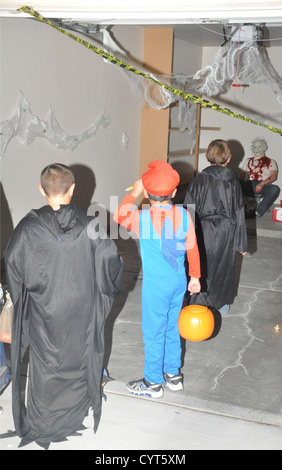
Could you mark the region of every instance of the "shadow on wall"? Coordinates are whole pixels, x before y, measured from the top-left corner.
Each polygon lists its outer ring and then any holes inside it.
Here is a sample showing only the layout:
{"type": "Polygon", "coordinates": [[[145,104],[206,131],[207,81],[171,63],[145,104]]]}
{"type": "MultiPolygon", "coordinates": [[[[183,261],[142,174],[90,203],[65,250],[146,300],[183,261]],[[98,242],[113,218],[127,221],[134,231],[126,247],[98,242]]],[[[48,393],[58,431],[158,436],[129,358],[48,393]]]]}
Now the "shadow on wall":
{"type": "Polygon", "coordinates": [[[178,204],[182,205],[183,204],[187,189],[189,183],[193,180],[194,176],[194,168],[190,163],[186,162],[181,162],[177,161],[172,163],[171,162],[172,167],[179,173],[180,177],[180,182],[178,186],[176,195],[173,201],[174,204],[178,204]]]}
{"type": "Polygon", "coordinates": [[[69,168],[74,172],[75,180],[76,184],[74,194],[72,200],[73,203],[81,207],[87,211],[87,210],[91,204],[91,202],[96,186],[96,181],[95,176],[92,170],[88,167],[80,164],[70,165],[69,168]]]}
{"type": "Polygon", "coordinates": [[[239,141],[235,140],[228,140],[227,142],[231,150],[232,156],[231,160],[228,165],[228,168],[234,170],[237,174],[239,170],[239,166],[242,162],[245,157],[245,153],[244,149],[242,145],[239,141]]]}

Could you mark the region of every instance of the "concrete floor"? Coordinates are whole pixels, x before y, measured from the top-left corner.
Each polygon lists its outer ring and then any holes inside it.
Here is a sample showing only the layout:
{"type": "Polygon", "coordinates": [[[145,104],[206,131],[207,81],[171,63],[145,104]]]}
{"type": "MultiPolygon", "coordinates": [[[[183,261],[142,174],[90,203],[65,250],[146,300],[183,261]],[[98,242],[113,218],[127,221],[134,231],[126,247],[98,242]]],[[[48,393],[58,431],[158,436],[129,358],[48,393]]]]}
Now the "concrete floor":
{"type": "MultiPolygon", "coordinates": [[[[228,315],[216,316],[216,331],[211,339],[200,343],[184,342],[184,364],[182,370],[184,374],[185,386],[183,391],[173,392],[166,389],[163,397],[157,400],[133,397],[128,393],[125,385],[127,381],[143,377],[144,356],[141,328],[141,296],[142,274],[137,241],[131,240],[119,240],[118,244],[125,261],[125,270],[122,288],[117,296],[111,313],[106,324],[106,347],[105,362],[113,381],[106,385],[107,399],[104,403],[101,423],[95,437],[92,430],[92,418],[88,417],[84,423],[87,428],[80,436],[74,436],[62,443],[52,443],[49,450],[122,450],[126,451],[135,450],[160,450],[173,452],[195,450],[282,450],[282,222],[273,222],[269,211],[263,218],[247,220],[249,239],[249,252],[243,259],[238,256],[237,295],[228,315]],[[277,324],[281,326],[278,332],[274,328],[277,324]]],[[[8,386],[0,398],[4,411],[0,418],[0,434],[14,429],[11,412],[11,386],[8,386]]],[[[0,450],[18,450],[19,438],[11,435],[0,442],[0,450]]],[[[26,446],[23,450],[41,449],[33,443],[26,446]]]]}

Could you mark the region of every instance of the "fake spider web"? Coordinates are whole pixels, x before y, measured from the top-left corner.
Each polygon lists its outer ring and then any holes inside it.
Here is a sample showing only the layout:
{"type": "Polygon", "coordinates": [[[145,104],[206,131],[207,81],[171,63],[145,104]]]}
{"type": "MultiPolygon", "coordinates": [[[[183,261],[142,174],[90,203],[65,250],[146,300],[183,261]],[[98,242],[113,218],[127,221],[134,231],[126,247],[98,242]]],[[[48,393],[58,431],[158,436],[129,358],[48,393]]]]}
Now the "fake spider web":
{"type": "MultiPolygon", "coordinates": [[[[254,30],[253,39],[242,41],[228,41],[225,46],[221,46],[208,64],[193,75],[177,74],[166,75],[152,74],[138,65],[138,69],[150,75],[159,81],[180,90],[209,98],[227,93],[233,86],[249,86],[253,84],[263,84],[271,88],[275,95],[279,104],[282,104],[282,79],[271,64],[266,49],[258,44],[256,35],[254,30]]],[[[131,85],[146,105],[158,110],[166,108],[175,103],[179,103],[178,124],[180,132],[187,131],[192,135],[194,144],[191,149],[192,154],[194,150],[196,131],[196,113],[197,105],[182,98],[163,88],[159,87],[146,78],[122,71],[131,85]]],[[[131,64],[137,66],[117,44],[114,37],[105,28],[103,38],[103,44],[107,46],[109,52],[131,64]]],[[[260,120],[280,115],[280,113],[274,115],[264,113],[264,116],[260,116],[260,120]]],[[[253,118],[254,113],[245,113],[248,117],[253,118]]],[[[235,96],[235,101],[240,105],[239,101],[235,96]]]]}

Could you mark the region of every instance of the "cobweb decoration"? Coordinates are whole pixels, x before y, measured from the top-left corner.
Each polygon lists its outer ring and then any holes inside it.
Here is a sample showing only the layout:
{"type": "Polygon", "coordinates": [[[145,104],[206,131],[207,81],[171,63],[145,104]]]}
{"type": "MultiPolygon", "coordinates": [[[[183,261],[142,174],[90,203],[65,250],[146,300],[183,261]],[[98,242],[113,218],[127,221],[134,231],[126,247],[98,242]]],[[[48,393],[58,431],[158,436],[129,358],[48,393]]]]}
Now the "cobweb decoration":
{"type": "MultiPolygon", "coordinates": [[[[159,81],[186,92],[211,98],[228,92],[232,86],[247,86],[253,84],[263,84],[269,86],[276,96],[278,103],[282,105],[282,80],[270,62],[266,49],[258,43],[257,27],[252,24],[250,33],[253,36],[243,40],[227,41],[225,45],[220,47],[209,64],[192,75],[178,74],[165,75],[152,73],[135,63],[125,50],[121,48],[114,37],[108,30],[104,29],[103,44],[107,46],[109,54],[113,53],[117,57],[127,62],[159,81]]],[[[196,140],[196,113],[197,105],[187,101],[167,90],[161,88],[147,79],[120,69],[133,88],[144,104],[158,110],[167,108],[175,103],[179,103],[178,122],[180,132],[188,131],[193,137],[193,144],[190,152],[193,153],[196,140]]],[[[279,114],[274,115],[268,114],[270,118],[279,114]]],[[[249,112],[244,113],[251,117],[249,112]]],[[[261,120],[263,116],[259,115],[261,120]]]]}
{"type": "Polygon", "coordinates": [[[200,70],[192,77],[202,83],[197,87],[198,93],[211,97],[226,93],[230,88],[235,80],[244,85],[259,84],[264,84],[270,87],[275,94],[279,104],[282,104],[282,79],[275,70],[270,61],[265,48],[252,41],[246,41],[242,43],[232,43],[227,47],[221,47],[207,66],[200,70]]]}
{"type": "MultiPolygon", "coordinates": [[[[139,98],[141,103],[149,106],[157,110],[165,109],[173,103],[177,101],[178,97],[173,93],[155,84],[150,80],[136,74],[130,74],[121,68],[119,69],[132,88],[134,93],[139,98]]],[[[150,72],[140,64],[135,61],[125,49],[121,47],[111,32],[104,28],[103,33],[103,49],[111,55],[113,55],[119,59],[125,61],[132,66],[158,80],[162,80],[164,84],[171,85],[171,76],[156,74],[150,72]]],[[[106,60],[108,59],[103,59],[105,63],[109,64],[110,67],[115,67],[112,63],[106,60]]]]}
{"type": "MultiPolygon", "coordinates": [[[[193,154],[196,140],[196,119],[197,105],[182,98],[166,89],[155,84],[150,80],[136,74],[131,74],[121,68],[118,68],[132,88],[134,95],[138,97],[141,104],[146,105],[157,110],[165,109],[178,102],[179,106],[177,119],[180,133],[186,131],[192,136],[191,154],[193,154]]],[[[163,83],[185,91],[186,90],[197,92],[198,82],[193,79],[193,76],[189,76],[182,74],[174,74],[168,75],[152,73],[138,63],[120,46],[115,38],[109,30],[103,29],[103,48],[109,53],[120,59],[125,61],[142,72],[163,83]]],[[[104,61],[113,67],[115,66],[105,59],[104,61]]]]}
{"type": "MultiPolygon", "coordinates": [[[[161,82],[188,93],[205,96],[209,98],[226,93],[235,81],[240,82],[237,86],[256,84],[264,84],[270,87],[276,95],[278,103],[282,105],[282,79],[275,70],[268,57],[266,49],[258,44],[255,33],[252,38],[244,41],[230,41],[219,49],[209,64],[193,75],[177,74],[165,75],[152,73],[135,62],[128,52],[119,45],[113,35],[105,28],[103,34],[103,44],[108,52],[123,60],[126,56],[126,62],[161,82]]],[[[8,121],[0,122],[0,159],[4,156],[7,146],[13,137],[18,136],[23,144],[28,145],[33,142],[36,137],[44,137],[57,148],[74,150],[79,144],[90,137],[94,136],[101,126],[106,127],[111,120],[105,109],[87,130],[77,135],[68,135],[61,127],[57,121],[52,110],[50,108],[46,121],[40,119],[31,112],[30,105],[21,91],[19,105],[13,117],[8,121]]],[[[197,105],[155,84],[151,81],[136,74],[131,74],[121,68],[118,68],[133,89],[134,95],[139,97],[142,102],[154,109],[161,110],[178,103],[179,107],[178,116],[178,125],[181,132],[187,131],[192,135],[193,143],[190,153],[193,153],[196,140],[196,115],[197,105]]],[[[264,113],[264,117],[279,116],[264,113]]],[[[109,66],[115,66],[106,60],[109,66]]],[[[251,117],[249,112],[244,113],[251,117]]]]}
{"type": "MultiPolygon", "coordinates": [[[[240,40],[241,39],[227,41],[225,45],[220,47],[209,64],[192,75],[178,74],[164,75],[151,73],[134,62],[118,44],[113,35],[105,29],[103,42],[108,48],[108,52],[114,54],[124,60],[125,56],[128,63],[129,63],[160,81],[186,92],[203,95],[207,97],[214,97],[228,92],[235,80],[243,85],[262,84],[269,86],[275,94],[279,104],[282,104],[282,79],[276,71],[271,63],[265,48],[258,43],[259,37],[255,24],[251,26],[245,27],[238,28],[244,33],[249,33],[248,39],[240,40]]],[[[176,102],[185,101],[167,90],[158,91],[159,87],[150,81],[121,69],[132,85],[146,104],[155,109],[163,109],[176,102]]],[[[180,128],[185,129],[185,124],[181,121],[182,109],[179,115],[180,128]]],[[[194,107],[191,107],[191,112],[194,112],[194,107]]]]}
{"type": "Polygon", "coordinates": [[[18,136],[22,144],[26,145],[30,145],[36,138],[41,137],[47,139],[51,144],[60,149],[65,150],[73,150],[82,142],[91,137],[95,136],[100,127],[106,127],[110,124],[111,120],[106,110],[100,113],[100,114],[88,129],[76,135],[69,135],[63,130],[55,117],[54,112],[50,108],[46,120],[39,119],[32,111],[30,105],[25,96],[21,90],[18,106],[13,117],[9,120],[0,122],[0,158],[4,157],[8,144],[14,137],[18,136]]]}

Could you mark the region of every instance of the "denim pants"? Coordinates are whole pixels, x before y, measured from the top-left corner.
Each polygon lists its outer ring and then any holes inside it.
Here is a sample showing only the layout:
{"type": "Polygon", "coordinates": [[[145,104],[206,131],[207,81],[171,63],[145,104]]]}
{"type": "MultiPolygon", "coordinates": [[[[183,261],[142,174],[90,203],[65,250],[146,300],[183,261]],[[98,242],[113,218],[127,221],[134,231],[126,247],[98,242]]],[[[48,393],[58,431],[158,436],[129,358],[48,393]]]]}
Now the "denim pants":
{"type": "Polygon", "coordinates": [[[260,192],[255,191],[256,186],[261,182],[257,180],[250,181],[252,180],[244,181],[240,180],[241,185],[244,196],[253,197],[258,197],[263,198],[257,207],[256,212],[259,216],[263,216],[266,211],[270,208],[279,195],[281,189],[277,185],[269,184],[265,184],[260,192]]]}

